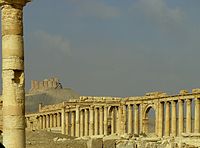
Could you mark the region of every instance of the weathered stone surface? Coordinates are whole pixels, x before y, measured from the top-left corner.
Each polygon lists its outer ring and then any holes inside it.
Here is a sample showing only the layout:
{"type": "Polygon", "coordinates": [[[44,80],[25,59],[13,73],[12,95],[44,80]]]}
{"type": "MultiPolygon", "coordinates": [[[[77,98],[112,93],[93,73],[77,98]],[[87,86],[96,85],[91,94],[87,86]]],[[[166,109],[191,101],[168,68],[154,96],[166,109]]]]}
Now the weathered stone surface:
{"type": "Polygon", "coordinates": [[[93,139],[89,139],[87,142],[87,148],[102,148],[103,146],[103,139],[99,138],[91,138],[93,139]]]}
{"type": "Polygon", "coordinates": [[[103,148],[116,148],[116,140],[112,139],[107,139],[103,140],[103,148]]]}

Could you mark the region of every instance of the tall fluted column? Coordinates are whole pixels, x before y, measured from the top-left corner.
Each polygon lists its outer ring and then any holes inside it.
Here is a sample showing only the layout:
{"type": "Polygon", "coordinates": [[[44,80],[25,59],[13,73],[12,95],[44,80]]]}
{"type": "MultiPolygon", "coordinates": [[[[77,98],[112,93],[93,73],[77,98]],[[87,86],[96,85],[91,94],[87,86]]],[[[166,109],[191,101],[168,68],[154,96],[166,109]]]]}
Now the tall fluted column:
{"type": "Polygon", "coordinates": [[[187,100],[186,101],[186,133],[191,133],[192,129],[191,124],[191,100],[189,99],[187,100]]]}
{"type": "Polygon", "coordinates": [[[177,129],[176,122],[176,102],[174,101],[171,102],[172,108],[172,112],[171,125],[171,132],[172,136],[176,136],[176,129],[177,131],[176,127],[177,129]]]}
{"type": "Polygon", "coordinates": [[[180,137],[184,130],[183,122],[184,124],[184,113],[183,100],[178,100],[179,114],[178,120],[179,126],[178,124],[179,128],[178,127],[179,131],[178,135],[179,134],[180,137]]]}
{"type": "Polygon", "coordinates": [[[88,136],[89,134],[89,110],[87,109],[85,109],[85,136],[88,136]]]}
{"type": "Polygon", "coordinates": [[[158,136],[161,137],[163,136],[163,113],[164,105],[161,101],[159,104],[159,115],[158,122],[159,120],[158,129],[158,136]]]}
{"type": "Polygon", "coordinates": [[[108,135],[108,107],[106,106],[104,106],[104,135],[108,135]]]}
{"type": "Polygon", "coordinates": [[[81,137],[84,136],[84,110],[80,110],[80,135],[81,137]]]}
{"type": "Polygon", "coordinates": [[[139,109],[137,104],[135,104],[134,107],[134,134],[139,134],[139,109]]]}
{"type": "Polygon", "coordinates": [[[99,130],[99,134],[102,135],[103,135],[103,108],[101,106],[99,109],[99,126],[100,126],[99,130]]]}
{"type": "Polygon", "coordinates": [[[199,120],[200,116],[200,113],[199,115],[200,109],[200,101],[197,97],[195,100],[195,116],[194,127],[194,131],[195,133],[199,133],[200,131],[200,126],[199,128],[200,124],[200,118],[199,120]]]}
{"type": "Polygon", "coordinates": [[[79,132],[80,134],[79,129],[80,131],[80,122],[79,124],[80,120],[80,115],[79,117],[80,113],[80,107],[78,106],[76,106],[76,137],[79,137],[80,136],[79,132]]]}
{"type": "Polygon", "coordinates": [[[65,127],[66,125],[66,135],[69,135],[69,112],[66,112],[65,127]]]}
{"type": "Polygon", "coordinates": [[[111,113],[111,134],[114,134],[115,132],[115,120],[116,122],[115,116],[116,118],[115,114],[115,110],[114,107],[111,113]]]}
{"type": "Polygon", "coordinates": [[[75,136],[75,113],[76,112],[72,111],[71,116],[71,136],[75,136]]]}
{"type": "Polygon", "coordinates": [[[61,113],[59,111],[57,114],[57,126],[60,127],[61,127],[61,113]]]}
{"type": "Polygon", "coordinates": [[[43,129],[47,128],[46,127],[46,117],[47,116],[43,115],[43,129]]]}
{"type": "Polygon", "coordinates": [[[1,8],[2,40],[2,83],[3,83],[2,87],[3,91],[2,90],[3,106],[3,132],[4,134],[3,139],[3,143],[6,148],[25,148],[25,90],[24,61],[24,52],[23,29],[23,8],[28,1],[26,0],[1,0],[0,3],[1,8]]]}
{"type": "Polygon", "coordinates": [[[61,132],[62,134],[66,134],[66,126],[65,122],[66,116],[65,111],[65,107],[63,107],[61,113],[61,117],[62,115],[61,120],[61,132]]]}
{"type": "Polygon", "coordinates": [[[166,106],[165,117],[165,136],[170,136],[170,102],[166,102],[166,106]]]}
{"type": "Polygon", "coordinates": [[[130,105],[132,104],[128,105],[128,133],[131,134],[132,134],[133,130],[133,114],[132,105],[130,105]]]}
{"type": "Polygon", "coordinates": [[[96,107],[95,109],[95,130],[94,128],[95,132],[95,135],[98,135],[99,128],[98,124],[99,122],[98,118],[99,119],[98,115],[99,117],[98,113],[98,109],[96,107]]]}
{"type": "Polygon", "coordinates": [[[94,135],[94,108],[92,105],[90,108],[90,124],[89,122],[90,126],[89,131],[90,136],[94,135]]]}

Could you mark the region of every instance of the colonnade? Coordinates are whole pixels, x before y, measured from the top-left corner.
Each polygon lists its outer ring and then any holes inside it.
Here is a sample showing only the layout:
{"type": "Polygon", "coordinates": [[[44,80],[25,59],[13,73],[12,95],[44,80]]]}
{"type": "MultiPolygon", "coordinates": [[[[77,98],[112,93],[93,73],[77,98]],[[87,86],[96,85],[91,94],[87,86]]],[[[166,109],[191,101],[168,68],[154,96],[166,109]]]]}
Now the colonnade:
{"type": "Polygon", "coordinates": [[[40,126],[37,128],[41,129],[45,129],[57,127],[61,127],[61,113],[59,112],[55,113],[53,113],[41,115],[38,117],[39,122],[38,126],[40,126]]]}
{"type": "Polygon", "coordinates": [[[159,105],[158,110],[159,108],[159,116],[157,121],[159,125],[160,126],[157,126],[158,135],[161,136],[181,136],[182,133],[200,133],[200,112],[199,114],[200,108],[200,99],[198,98],[192,99],[188,98],[183,100],[182,99],[166,101],[160,102],[159,105]]]}
{"type": "Polygon", "coordinates": [[[41,129],[58,128],[64,134],[71,136],[81,137],[84,136],[102,135],[119,134],[117,135],[132,134],[138,135],[143,133],[147,134],[149,131],[148,127],[150,123],[149,122],[148,116],[150,108],[153,108],[155,115],[155,125],[154,123],[155,134],[160,137],[165,136],[180,136],[184,133],[190,133],[188,134],[196,133],[200,134],[200,97],[190,96],[186,96],[185,98],[177,96],[166,97],[148,98],[135,99],[129,98],[125,101],[122,99],[102,99],[98,101],[93,99],[94,100],[84,101],[86,100],[64,102],[55,106],[40,106],[40,110],[38,121],[38,128],[41,129]],[[56,110],[53,112],[54,108],[56,110]]]}

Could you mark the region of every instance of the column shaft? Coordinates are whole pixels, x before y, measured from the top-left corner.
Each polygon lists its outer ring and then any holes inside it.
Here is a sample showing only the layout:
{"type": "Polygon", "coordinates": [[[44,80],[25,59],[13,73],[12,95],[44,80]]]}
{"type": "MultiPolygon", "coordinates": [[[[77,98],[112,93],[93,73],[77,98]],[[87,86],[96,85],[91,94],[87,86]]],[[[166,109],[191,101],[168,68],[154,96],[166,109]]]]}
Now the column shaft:
{"type": "Polygon", "coordinates": [[[99,109],[95,108],[95,135],[98,135],[99,127],[99,115],[98,110],[99,109]]]}
{"type": "Polygon", "coordinates": [[[176,129],[177,131],[176,127],[177,129],[176,122],[176,102],[174,101],[171,102],[172,106],[172,112],[171,125],[171,132],[172,136],[176,136],[176,129]]]}
{"type": "Polygon", "coordinates": [[[89,130],[90,136],[94,135],[94,107],[92,107],[94,106],[90,107],[90,126],[89,130]]]}
{"type": "Polygon", "coordinates": [[[39,117],[40,125],[40,129],[43,129],[43,116],[41,116],[39,117]]]}
{"type": "Polygon", "coordinates": [[[133,114],[132,105],[129,105],[128,108],[128,133],[131,134],[132,134],[133,130],[133,114]]]}
{"type": "Polygon", "coordinates": [[[72,111],[71,116],[71,136],[75,136],[75,113],[76,112],[72,111]]]}
{"type": "Polygon", "coordinates": [[[50,128],[54,127],[53,126],[53,116],[54,115],[50,114],[50,128]]]}
{"type": "Polygon", "coordinates": [[[194,127],[194,131],[195,133],[199,133],[200,131],[200,113],[199,115],[200,109],[200,102],[198,98],[196,98],[195,101],[195,116],[194,127]]]}
{"type": "Polygon", "coordinates": [[[66,112],[65,127],[66,125],[66,135],[69,135],[69,112],[66,112]]]}
{"type": "Polygon", "coordinates": [[[65,118],[66,120],[65,108],[64,107],[62,108],[61,117],[62,115],[61,120],[61,132],[62,134],[66,134],[66,129],[65,118]]]}
{"type": "Polygon", "coordinates": [[[80,135],[81,137],[84,136],[84,110],[81,110],[80,113],[80,135]]]}
{"type": "Polygon", "coordinates": [[[57,126],[60,127],[61,127],[61,113],[59,111],[57,114],[57,126]]]}
{"type": "Polygon", "coordinates": [[[115,123],[116,121],[115,116],[116,118],[115,113],[115,109],[113,108],[111,112],[111,134],[114,134],[115,132],[115,123]]]}
{"type": "Polygon", "coordinates": [[[134,134],[139,134],[139,109],[137,104],[135,104],[134,107],[134,134]]]}
{"type": "Polygon", "coordinates": [[[158,136],[161,137],[163,136],[163,113],[164,105],[161,101],[159,104],[159,115],[158,122],[159,120],[158,129],[158,136]]]}
{"type": "Polygon", "coordinates": [[[88,136],[89,134],[89,110],[87,109],[85,109],[85,136],[88,136]]]}
{"type": "Polygon", "coordinates": [[[47,128],[46,127],[46,117],[47,116],[43,115],[43,129],[47,128]]]}
{"type": "Polygon", "coordinates": [[[54,125],[52,126],[57,127],[57,115],[55,114],[53,115],[54,121],[54,125]]]}
{"type": "Polygon", "coordinates": [[[25,148],[25,91],[24,86],[25,88],[24,63],[24,52],[23,29],[23,7],[26,3],[26,0],[20,1],[0,0],[1,11],[2,41],[2,82],[3,114],[3,145],[7,148],[25,148]]]}
{"type": "Polygon", "coordinates": [[[191,133],[192,129],[191,124],[191,100],[189,99],[187,100],[186,101],[186,107],[187,105],[186,110],[186,133],[191,133]]]}
{"type": "Polygon", "coordinates": [[[123,105],[123,117],[122,115],[123,119],[122,117],[123,123],[124,124],[123,127],[124,125],[123,133],[127,133],[127,114],[126,105],[123,105]]]}
{"type": "Polygon", "coordinates": [[[49,115],[47,113],[46,118],[46,128],[49,128],[50,126],[49,119],[49,115]]]}
{"type": "Polygon", "coordinates": [[[108,107],[106,106],[104,106],[104,135],[108,135],[108,107]]]}
{"type": "Polygon", "coordinates": [[[184,130],[184,125],[183,127],[184,123],[183,125],[184,121],[184,112],[183,101],[182,100],[178,100],[179,108],[179,116],[178,120],[179,124],[179,136],[181,136],[181,134],[182,134],[184,130]]]}
{"type": "Polygon", "coordinates": [[[103,108],[101,106],[99,109],[99,115],[100,113],[99,118],[99,126],[100,126],[99,130],[99,134],[102,135],[103,135],[103,108]]]}
{"type": "Polygon", "coordinates": [[[166,102],[166,106],[165,117],[165,136],[170,136],[170,102],[166,102]]]}
{"type": "Polygon", "coordinates": [[[79,137],[80,136],[79,132],[80,134],[79,129],[80,131],[80,122],[79,124],[80,119],[79,114],[80,116],[79,106],[77,106],[76,109],[76,137],[79,137]]]}

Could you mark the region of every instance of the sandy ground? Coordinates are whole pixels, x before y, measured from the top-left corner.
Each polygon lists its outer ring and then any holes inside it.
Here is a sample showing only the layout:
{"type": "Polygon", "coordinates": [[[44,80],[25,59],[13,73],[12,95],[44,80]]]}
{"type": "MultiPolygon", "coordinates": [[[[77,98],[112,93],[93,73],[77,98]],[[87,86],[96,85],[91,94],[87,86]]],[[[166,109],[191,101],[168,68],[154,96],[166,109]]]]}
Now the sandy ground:
{"type": "MultiPolygon", "coordinates": [[[[87,148],[86,143],[86,141],[82,140],[74,140],[74,138],[73,137],[69,137],[61,134],[48,132],[46,131],[34,131],[36,132],[30,131],[26,131],[26,148],[87,148]],[[58,140],[53,140],[56,139],[58,140]]],[[[0,140],[2,143],[2,137],[1,135],[0,140]]]]}

